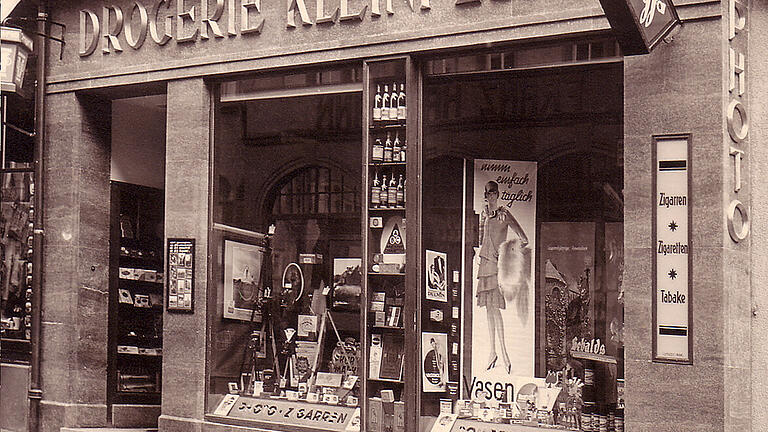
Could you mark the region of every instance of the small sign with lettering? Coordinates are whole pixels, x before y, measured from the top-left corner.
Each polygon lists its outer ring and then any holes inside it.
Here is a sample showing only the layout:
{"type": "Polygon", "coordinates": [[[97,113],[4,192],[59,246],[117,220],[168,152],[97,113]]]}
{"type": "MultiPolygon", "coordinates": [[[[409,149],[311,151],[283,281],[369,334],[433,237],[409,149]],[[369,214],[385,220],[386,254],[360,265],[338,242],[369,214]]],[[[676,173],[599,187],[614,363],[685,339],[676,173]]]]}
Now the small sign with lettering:
{"type": "Polygon", "coordinates": [[[297,401],[291,401],[272,399],[260,399],[241,396],[229,412],[228,416],[234,418],[315,428],[319,430],[336,431],[345,431],[353,420],[357,408],[340,405],[333,406],[313,404],[297,401]]]}
{"type": "Polygon", "coordinates": [[[690,218],[689,175],[689,136],[665,136],[655,138],[656,154],[654,209],[654,286],[654,359],[663,361],[690,362],[690,296],[689,292],[690,268],[689,222],[690,218]]]}

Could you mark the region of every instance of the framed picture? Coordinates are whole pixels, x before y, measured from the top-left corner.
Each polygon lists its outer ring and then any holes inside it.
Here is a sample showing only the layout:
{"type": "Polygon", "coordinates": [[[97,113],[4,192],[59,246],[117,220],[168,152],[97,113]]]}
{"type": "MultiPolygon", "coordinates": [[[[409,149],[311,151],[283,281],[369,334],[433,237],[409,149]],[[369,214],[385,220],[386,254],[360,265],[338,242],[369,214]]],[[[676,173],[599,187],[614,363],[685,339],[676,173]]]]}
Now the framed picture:
{"type": "Polygon", "coordinates": [[[426,276],[425,280],[426,284],[425,299],[430,300],[444,302],[448,302],[447,279],[447,272],[446,268],[447,254],[440,252],[430,250],[426,250],[426,263],[425,261],[426,276]]]}
{"type": "Polygon", "coordinates": [[[223,273],[224,280],[223,284],[224,318],[249,321],[259,315],[254,315],[253,311],[259,299],[262,273],[266,250],[263,246],[225,239],[224,244],[223,273]]]}
{"type": "Polygon", "coordinates": [[[362,281],[362,275],[361,270],[362,262],[362,258],[333,258],[333,291],[331,308],[335,310],[345,310],[352,311],[359,310],[362,281]]]}

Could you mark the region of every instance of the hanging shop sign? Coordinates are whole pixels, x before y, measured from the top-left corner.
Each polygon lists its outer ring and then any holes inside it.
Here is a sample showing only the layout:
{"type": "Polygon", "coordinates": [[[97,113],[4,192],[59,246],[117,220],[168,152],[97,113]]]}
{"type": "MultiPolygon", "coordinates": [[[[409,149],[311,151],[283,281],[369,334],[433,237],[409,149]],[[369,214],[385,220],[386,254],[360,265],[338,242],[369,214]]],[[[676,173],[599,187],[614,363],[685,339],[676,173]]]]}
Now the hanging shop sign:
{"type": "Polygon", "coordinates": [[[168,312],[193,312],[194,308],[194,260],[195,240],[191,239],[169,238],[167,242],[168,263],[167,282],[167,300],[166,304],[168,312]]]}
{"type": "MultiPolygon", "coordinates": [[[[535,346],[535,259],[532,251],[536,251],[536,214],[537,162],[477,159],[474,164],[474,177],[472,207],[479,229],[472,274],[473,298],[471,339],[472,377],[472,388],[504,388],[515,376],[528,377],[534,376],[535,346]],[[489,341],[488,334],[495,335],[489,341]]],[[[488,391],[485,395],[488,400],[497,400],[504,395],[488,391]]]]}
{"type": "Polygon", "coordinates": [[[681,23],[672,0],[599,0],[621,47],[624,55],[647,54],[678,25],[681,23]]]}
{"type": "Polygon", "coordinates": [[[654,250],[653,271],[654,276],[653,305],[653,360],[688,363],[692,362],[691,327],[691,293],[689,289],[691,285],[690,222],[690,136],[686,135],[654,136],[655,166],[654,198],[653,207],[654,250]]]}
{"type": "Polygon", "coordinates": [[[738,243],[744,241],[748,237],[750,229],[749,212],[742,199],[748,202],[748,188],[742,188],[747,183],[742,180],[749,177],[742,174],[742,168],[748,165],[744,162],[747,156],[749,131],[750,127],[746,87],[747,81],[747,72],[746,68],[748,52],[747,38],[749,13],[747,3],[735,0],[730,0],[728,11],[728,32],[729,62],[728,75],[729,89],[726,108],[727,138],[726,137],[728,157],[733,158],[733,185],[726,210],[728,233],[733,242],[738,243]]]}

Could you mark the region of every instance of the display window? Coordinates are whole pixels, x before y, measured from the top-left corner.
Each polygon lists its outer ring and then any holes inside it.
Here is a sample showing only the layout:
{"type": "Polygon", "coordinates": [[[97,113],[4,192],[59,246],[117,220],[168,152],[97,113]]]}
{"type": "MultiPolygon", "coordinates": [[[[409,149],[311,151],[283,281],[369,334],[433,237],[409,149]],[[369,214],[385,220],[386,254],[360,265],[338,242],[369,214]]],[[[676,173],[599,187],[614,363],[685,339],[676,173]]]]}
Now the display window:
{"type": "Polygon", "coordinates": [[[623,71],[614,41],[598,39],[423,59],[406,56],[367,60],[358,66],[266,74],[220,84],[214,119],[212,262],[209,319],[208,420],[278,429],[400,431],[518,430],[519,425],[578,430],[623,430],[623,71]]]}
{"type": "MultiPolygon", "coordinates": [[[[34,73],[29,71],[25,75],[25,85],[17,92],[4,92],[0,98],[0,140],[2,144],[0,151],[0,361],[28,363],[31,355],[33,292],[32,275],[34,204],[34,176],[33,151],[35,147],[34,100],[32,96],[34,73]]],[[[30,62],[30,68],[34,69],[34,62],[30,62]]]]}
{"type": "Polygon", "coordinates": [[[266,76],[223,84],[215,115],[214,176],[214,223],[211,240],[213,258],[211,311],[208,413],[235,421],[275,425],[286,424],[326,430],[343,430],[359,418],[360,390],[362,255],[361,222],[362,96],[360,65],[333,69],[266,76]]]}
{"type": "Polygon", "coordinates": [[[32,300],[32,273],[34,204],[33,206],[34,178],[30,163],[9,162],[10,169],[0,171],[0,234],[0,354],[3,361],[20,362],[28,362],[31,350],[32,300]]]}
{"type": "MultiPolygon", "coordinates": [[[[522,54],[501,56],[498,68],[491,68],[493,55],[481,63],[476,55],[428,62],[423,82],[422,231],[424,270],[420,300],[423,366],[420,402],[421,415],[430,419],[421,430],[517,430],[515,424],[592,431],[623,430],[623,199],[623,83],[621,63],[541,69],[501,67],[503,58],[521,61],[522,54]],[[473,65],[499,72],[481,74],[448,72],[472,72],[473,65]],[[436,379],[435,370],[448,370],[436,379]]],[[[540,49],[541,58],[577,52],[578,43],[573,49],[540,49]]]]}

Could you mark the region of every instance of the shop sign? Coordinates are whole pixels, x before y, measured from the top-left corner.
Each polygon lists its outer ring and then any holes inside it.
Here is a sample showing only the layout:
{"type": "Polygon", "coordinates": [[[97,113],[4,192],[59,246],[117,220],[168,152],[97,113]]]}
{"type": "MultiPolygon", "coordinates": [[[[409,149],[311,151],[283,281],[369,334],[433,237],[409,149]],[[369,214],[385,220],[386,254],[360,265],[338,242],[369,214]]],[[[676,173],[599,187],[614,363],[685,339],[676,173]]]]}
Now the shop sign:
{"type": "Polygon", "coordinates": [[[220,406],[227,405],[223,407],[227,412],[217,410],[218,414],[232,418],[307,427],[328,431],[344,431],[359,430],[359,408],[354,407],[312,404],[295,401],[272,399],[261,399],[243,396],[239,396],[234,403],[225,399],[220,406]]]}
{"type": "Polygon", "coordinates": [[[691,258],[689,241],[690,237],[690,171],[689,160],[690,136],[686,135],[656,136],[654,142],[655,156],[653,217],[654,221],[653,265],[654,285],[653,318],[654,316],[653,355],[654,360],[689,363],[693,360],[690,333],[691,314],[690,303],[691,258]]]}
{"type": "Polygon", "coordinates": [[[750,226],[748,210],[740,198],[748,201],[742,188],[742,173],[743,161],[746,157],[749,131],[750,126],[746,88],[747,80],[746,68],[748,51],[747,47],[748,11],[747,1],[730,0],[728,10],[728,40],[729,62],[728,75],[729,89],[726,110],[726,119],[728,136],[727,141],[727,157],[733,159],[733,186],[730,201],[726,208],[727,224],[728,233],[733,242],[738,243],[745,240],[749,236],[750,226]]]}
{"type": "Polygon", "coordinates": [[[599,0],[622,49],[624,55],[647,54],[681,22],[672,0],[599,0]]]}
{"type": "MultiPolygon", "coordinates": [[[[202,40],[260,34],[265,24],[262,7],[281,7],[281,2],[271,2],[266,6],[259,0],[216,0],[212,6],[208,0],[138,0],[133,2],[131,7],[124,9],[118,5],[105,5],[99,12],[89,9],[79,10],[79,56],[87,57],[94,53],[101,43],[102,54],[118,53],[124,51],[124,44],[137,51],[149,39],[156,44],[162,46],[173,40],[179,43],[192,43],[202,40]]],[[[370,14],[368,3],[353,10],[347,0],[338,0],[334,7],[326,5],[323,0],[286,0],[285,27],[291,28],[361,22],[368,16],[375,18],[383,14],[392,15],[394,11],[392,0],[370,0],[370,14]],[[315,13],[311,14],[307,4],[313,5],[315,13]]],[[[431,10],[430,0],[406,0],[413,13],[431,10]]]]}

